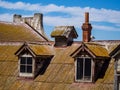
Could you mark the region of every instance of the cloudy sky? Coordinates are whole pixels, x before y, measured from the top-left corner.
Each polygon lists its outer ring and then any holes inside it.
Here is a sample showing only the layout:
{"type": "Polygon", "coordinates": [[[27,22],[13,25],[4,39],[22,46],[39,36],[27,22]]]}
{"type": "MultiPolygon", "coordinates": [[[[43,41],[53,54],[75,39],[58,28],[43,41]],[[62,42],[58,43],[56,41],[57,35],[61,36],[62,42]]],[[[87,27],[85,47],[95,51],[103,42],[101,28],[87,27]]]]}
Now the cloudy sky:
{"type": "Polygon", "coordinates": [[[50,34],[56,25],[57,26],[70,25],[75,26],[77,32],[79,36],[77,40],[81,40],[82,37],[81,26],[84,21],[84,14],[85,12],[89,12],[90,18],[90,23],[91,23],[93,28],[92,30],[92,34],[95,38],[97,40],[120,40],[120,0],[19,0],[0,0],[0,21],[5,21],[12,22],[13,15],[16,14],[20,14],[24,17],[25,16],[33,16],[35,12],[36,13],[43,13],[44,17],[43,19],[44,25],[44,29],[47,35],[50,37],[50,34]]]}

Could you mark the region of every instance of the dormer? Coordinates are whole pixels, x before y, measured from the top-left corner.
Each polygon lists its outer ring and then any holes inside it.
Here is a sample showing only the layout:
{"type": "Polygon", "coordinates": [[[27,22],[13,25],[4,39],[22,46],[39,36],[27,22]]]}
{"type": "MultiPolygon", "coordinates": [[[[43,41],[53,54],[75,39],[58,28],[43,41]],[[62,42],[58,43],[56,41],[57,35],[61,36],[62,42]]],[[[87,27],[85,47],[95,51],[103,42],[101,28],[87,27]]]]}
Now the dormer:
{"type": "Polygon", "coordinates": [[[114,49],[110,54],[111,57],[114,58],[115,62],[114,60],[115,64],[114,65],[114,90],[120,90],[120,44],[116,45],[118,46],[115,45],[111,48],[115,48],[114,49]]]}
{"type": "Polygon", "coordinates": [[[50,36],[55,38],[55,45],[53,46],[55,46],[58,47],[56,46],[61,47],[68,46],[72,44],[73,40],[73,39],[78,37],[78,35],[74,27],[75,26],[56,26],[51,34],[52,35],[50,36]]]}
{"type": "Polygon", "coordinates": [[[25,43],[24,45],[19,48],[19,50],[14,54],[18,56],[18,72],[19,72],[18,76],[21,78],[34,78],[38,75],[43,73],[49,64],[51,59],[53,56],[53,54],[52,47],[48,45],[41,45],[37,44],[39,45],[33,44],[29,44],[25,43]]]}
{"type": "Polygon", "coordinates": [[[104,68],[106,67],[108,63],[107,63],[109,60],[109,56],[108,52],[105,48],[98,44],[92,43],[82,43],[81,46],[76,49],[71,55],[74,59],[75,63],[75,82],[95,82],[95,81],[98,77],[98,76],[103,74],[104,73],[103,66],[104,68]]]}

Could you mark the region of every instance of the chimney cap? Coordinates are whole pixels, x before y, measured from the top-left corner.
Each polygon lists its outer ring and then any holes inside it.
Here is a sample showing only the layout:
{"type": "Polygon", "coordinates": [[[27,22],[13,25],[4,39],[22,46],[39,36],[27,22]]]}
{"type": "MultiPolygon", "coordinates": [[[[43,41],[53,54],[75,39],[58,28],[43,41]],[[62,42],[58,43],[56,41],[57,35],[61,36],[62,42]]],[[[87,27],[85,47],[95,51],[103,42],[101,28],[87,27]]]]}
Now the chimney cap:
{"type": "Polygon", "coordinates": [[[34,13],[34,15],[44,15],[41,13],[34,13]]]}
{"type": "Polygon", "coordinates": [[[89,12],[85,12],[85,23],[89,23],[89,12]]]}
{"type": "Polygon", "coordinates": [[[16,14],[14,14],[13,17],[22,17],[22,15],[16,14]]]}

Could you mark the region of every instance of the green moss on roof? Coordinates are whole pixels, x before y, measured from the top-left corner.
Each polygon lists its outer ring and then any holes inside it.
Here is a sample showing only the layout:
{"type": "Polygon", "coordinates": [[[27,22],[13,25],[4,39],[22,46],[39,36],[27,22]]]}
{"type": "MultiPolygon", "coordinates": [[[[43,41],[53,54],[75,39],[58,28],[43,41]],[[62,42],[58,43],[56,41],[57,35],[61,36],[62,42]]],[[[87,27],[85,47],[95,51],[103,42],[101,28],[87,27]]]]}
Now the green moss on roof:
{"type": "Polygon", "coordinates": [[[26,24],[22,24],[8,23],[1,23],[0,21],[0,41],[45,41],[42,37],[28,26],[26,24]]]}
{"type": "Polygon", "coordinates": [[[12,61],[17,61],[18,59],[16,55],[15,57],[15,52],[22,46],[20,45],[0,45],[0,62],[2,60],[3,61],[7,61],[5,60],[12,61]]]}
{"type": "MultiPolygon", "coordinates": [[[[0,59],[0,89],[3,90],[14,90],[18,89],[23,90],[37,90],[41,89],[50,90],[60,90],[62,89],[67,90],[71,89],[72,90],[87,90],[85,89],[92,90],[113,90],[114,71],[114,62],[110,62],[108,67],[103,78],[98,78],[98,80],[94,83],[89,83],[91,84],[85,83],[75,83],[74,76],[75,78],[75,69],[74,58],[73,58],[70,56],[72,52],[74,52],[79,46],[80,48],[80,44],[74,44],[70,46],[65,48],[54,48],[55,54],[55,55],[52,59],[46,70],[43,75],[38,75],[35,79],[31,80],[25,80],[19,79],[18,74],[18,60],[17,58],[10,58],[14,60],[12,60],[6,59],[9,57],[8,53],[9,54],[13,57],[14,57],[14,52],[20,48],[22,46],[10,45],[0,46],[0,54],[1,52],[4,56],[1,58],[0,59]],[[8,57],[6,58],[5,53],[8,57]],[[2,58],[4,58],[4,62],[3,60],[2,58]]],[[[39,54],[40,52],[38,49],[43,47],[44,49],[44,44],[43,46],[39,45],[31,45],[30,43],[29,47],[34,51],[39,54]]],[[[92,46],[88,45],[89,48],[92,48],[90,47],[92,46]]],[[[45,44],[45,48],[46,50],[46,46],[45,44]]],[[[102,47],[100,46],[98,45],[98,47],[102,47]]],[[[48,47],[47,50],[49,50],[48,47]]],[[[92,49],[93,51],[93,46],[92,49]]],[[[43,50],[42,52],[44,52],[43,50]]]]}
{"type": "Polygon", "coordinates": [[[54,30],[51,34],[51,36],[62,36],[64,34],[64,30],[54,30]]]}
{"type": "Polygon", "coordinates": [[[71,33],[72,36],[73,38],[77,38],[78,36],[76,31],[74,27],[75,26],[58,26],[56,27],[55,27],[51,34],[52,37],[58,37],[63,36],[68,38],[68,37],[70,34],[71,32],[72,34],[71,33]]]}
{"type": "Polygon", "coordinates": [[[87,43],[85,44],[91,52],[95,55],[99,57],[109,57],[109,53],[108,53],[107,49],[102,46],[98,44],[91,43],[87,43]]]}
{"type": "Polygon", "coordinates": [[[37,55],[54,55],[54,48],[53,50],[52,46],[46,45],[29,45],[30,49],[37,55]]]}

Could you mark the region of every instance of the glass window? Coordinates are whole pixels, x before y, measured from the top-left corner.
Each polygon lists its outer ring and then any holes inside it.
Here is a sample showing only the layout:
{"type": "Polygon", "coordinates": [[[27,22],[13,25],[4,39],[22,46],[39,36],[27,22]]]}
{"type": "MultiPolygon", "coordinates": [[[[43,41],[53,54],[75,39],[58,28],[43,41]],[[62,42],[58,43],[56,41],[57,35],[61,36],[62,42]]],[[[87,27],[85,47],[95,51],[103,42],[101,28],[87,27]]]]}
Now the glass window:
{"type": "Polygon", "coordinates": [[[27,57],[27,64],[32,64],[32,57],[27,57]]]}
{"type": "Polygon", "coordinates": [[[91,79],[91,63],[92,63],[90,58],[77,58],[76,65],[76,80],[79,81],[90,81],[91,79]]]}
{"type": "Polygon", "coordinates": [[[25,57],[21,57],[20,64],[25,64],[26,62],[26,58],[25,57]]]}
{"type": "Polygon", "coordinates": [[[77,79],[78,80],[83,78],[83,60],[80,58],[78,58],[77,61],[77,77],[76,75],[77,79]]]}
{"type": "Polygon", "coordinates": [[[21,57],[20,62],[20,73],[32,73],[32,57],[21,57]]]}
{"type": "Polygon", "coordinates": [[[20,72],[25,72],[25,65],[20,65],[20,72]]]}
{"type": "Polygon", "coordinates": [[[83,79],[90,80],[91,78],[91,59],[87,58],[84,59],[85,63],[85,64],[84,68],[85,66],[84,74],[85,72],[84,76],[85,78],[83,79]]]}
{"type": "Polygon", "coordinates": [[[27,66],[27,73],[32,73],[32,66],[27,66]]]}

